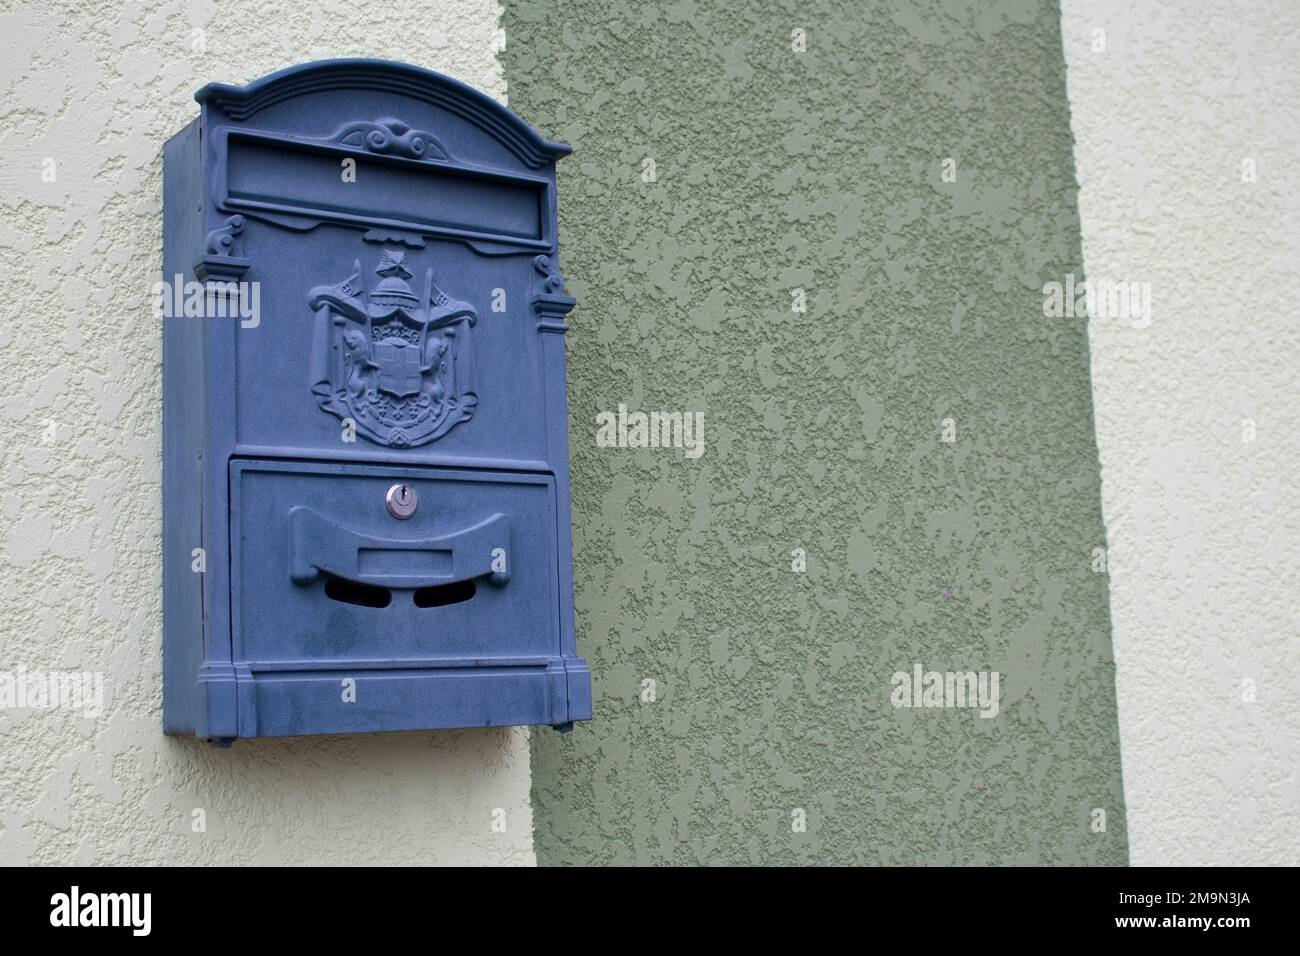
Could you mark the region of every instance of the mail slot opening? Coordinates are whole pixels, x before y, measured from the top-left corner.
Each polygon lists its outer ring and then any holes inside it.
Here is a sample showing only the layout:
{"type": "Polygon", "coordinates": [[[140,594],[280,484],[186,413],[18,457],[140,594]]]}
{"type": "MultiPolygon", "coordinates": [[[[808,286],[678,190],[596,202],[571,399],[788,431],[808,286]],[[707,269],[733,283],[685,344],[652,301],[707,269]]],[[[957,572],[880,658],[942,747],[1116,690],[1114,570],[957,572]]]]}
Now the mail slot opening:
{"type": "Polygon", "coordinates": [[[471,600],[476,592],[476,586],[474,580],[467,580],[451,583],[421,588],[414,591],[414,602],[417,607],[425,608],[439,607],[471,600]]]}
{"type": "Polygon", "coordinates": [[[330,577],[325,586],[325,593],[328,598],[343,603],[372,608],[385,608],[391,603],[392,597],[391,592],[386,588],[364,584],[342,578],[330,577]]]}

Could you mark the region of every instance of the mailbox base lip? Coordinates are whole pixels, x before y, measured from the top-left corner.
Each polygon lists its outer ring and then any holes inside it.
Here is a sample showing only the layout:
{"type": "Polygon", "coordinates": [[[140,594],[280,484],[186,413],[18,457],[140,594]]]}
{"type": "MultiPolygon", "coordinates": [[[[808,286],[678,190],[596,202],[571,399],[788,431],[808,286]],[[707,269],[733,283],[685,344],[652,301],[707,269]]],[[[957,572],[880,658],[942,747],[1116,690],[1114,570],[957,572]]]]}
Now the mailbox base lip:
{"type": "MultiPolygon", "coordinates": [[[[218,698],[232,702],[234,711],[216,718],[205,737],[221,747],[236,739],[287,737],[330,734],[424,731],[481,727],[548,725],[559,727],[590,718],[590,670],[580,657],[557,657],[542,665],[413,668],[381,670],[335,669],[305,671],[258,670],[256,664],[237,664],[233,682],[220,682],[226,690],[234,683],[234,694],[218,693],[218,698]]],[[[169,733],[185,733],[178,728],[170,728],[169,733]]]]}

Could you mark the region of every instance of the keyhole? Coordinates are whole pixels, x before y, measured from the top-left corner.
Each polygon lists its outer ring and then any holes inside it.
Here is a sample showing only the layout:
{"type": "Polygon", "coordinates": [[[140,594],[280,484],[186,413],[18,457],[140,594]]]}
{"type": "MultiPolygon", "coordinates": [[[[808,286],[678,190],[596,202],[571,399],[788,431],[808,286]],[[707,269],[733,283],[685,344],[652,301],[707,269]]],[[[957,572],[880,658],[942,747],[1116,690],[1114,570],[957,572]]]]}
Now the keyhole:
{"type": "Polygon", "coordinates": [[[385,498],[387,508],[392,515],[400,520],[408,518],[415,512],[417,505],[417,497],[413,488],[403,483],[393,485],[389,488],[385,498]]]}

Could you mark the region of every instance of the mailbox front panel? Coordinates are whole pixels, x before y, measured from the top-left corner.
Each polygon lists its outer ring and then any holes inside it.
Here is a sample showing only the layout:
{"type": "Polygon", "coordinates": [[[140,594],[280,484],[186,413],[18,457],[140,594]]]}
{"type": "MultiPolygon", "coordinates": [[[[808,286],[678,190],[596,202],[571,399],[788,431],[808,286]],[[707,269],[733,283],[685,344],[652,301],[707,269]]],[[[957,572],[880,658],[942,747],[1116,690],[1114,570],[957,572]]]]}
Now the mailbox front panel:
{"type": "Polygon", "coordinates": [[[553,480],[546,476],[308,464],[235,461],[231,467],[234,591],[234,655],[251,666],[318,667],[425,665],[541,663],[560,654],[553,480]],[[395,486],[410,488],[415,510],[408,518],[396,518],[386,506],[386,495],[395,486]]]}
{"type": "Polygon", "coordinates": [[[573,306],[559,270],[554,166],[569,148],[545,139],[495,101],[445,76],[408,65],[376,60],[331,60],[288,69],[243,87],[211,83],[196,94],[202,116],[166,144],[164,156],[164,411],[164,729],[227,743],[238,737],[542,723],[566,729],[591,715],[590,673],[577,652],[574,630],[564,355],[565,317],[573,306]]]}

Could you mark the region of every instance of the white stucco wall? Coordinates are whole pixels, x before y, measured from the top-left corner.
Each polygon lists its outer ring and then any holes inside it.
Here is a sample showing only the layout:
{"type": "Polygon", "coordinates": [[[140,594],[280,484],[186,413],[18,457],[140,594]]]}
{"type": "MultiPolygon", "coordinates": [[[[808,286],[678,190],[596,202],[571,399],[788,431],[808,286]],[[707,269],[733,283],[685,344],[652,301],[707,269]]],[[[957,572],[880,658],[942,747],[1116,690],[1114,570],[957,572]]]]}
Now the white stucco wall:
{"type": "Polygon", "coordinates": [[[65,670],[103,673],[108,706],[97,720],[71,710],[0,710],[0,863],[532,863],[527,736],[523,729],[242,742],[225,752],[160,734],[160,329],[147,297],[161,270],[161,144],[198,113],[191,93],[206,81],[246,82],[292,63],[333,56],[372,56],[404,60],[444,71],[504,99],[495,0],[404,0],[398,17],[381,4],[281,1],[95,4],[68,1],[21,4],[0,16],[0,157],[0,287],[5,313],[0,329],[0,581],[0,672],[65,670]],[[195,809],[204,811],[207,832],[194,833],[195,809]],[[42,181],[47,159],[54,162],[55,182],[42,181]]]}
{"type": "Polygon", "coordinates": [[[1149,329],[1111,320],[1089,322],[1107,530],[1123,765],[1133,864],[1295,864],[1300,862],[1300,653],[1296,612],[1300,582],[1300,513],[1294,476],[1300,464],[1300,434],[1293,420],[1300,376],[1300,315],[1294,289],[1300,253],[1300,65],[1295,54],[1300,18],[1294,0],[1245,3],[1217,0],[1172,3],[1063,0],[1063,30],[1079,183],[1085,267],[1089,276],[1152,283],[1153,311],[1149,329]],[[1254,160],[1256,181],[1242,182],[1245,159],[1254,160]],[[1243,441],[1243,419],[1255,422],[1255,441],[1243,441]],[[1105,30],[1105,51],[1092,50],[1097,29],[1105,30]]]}

